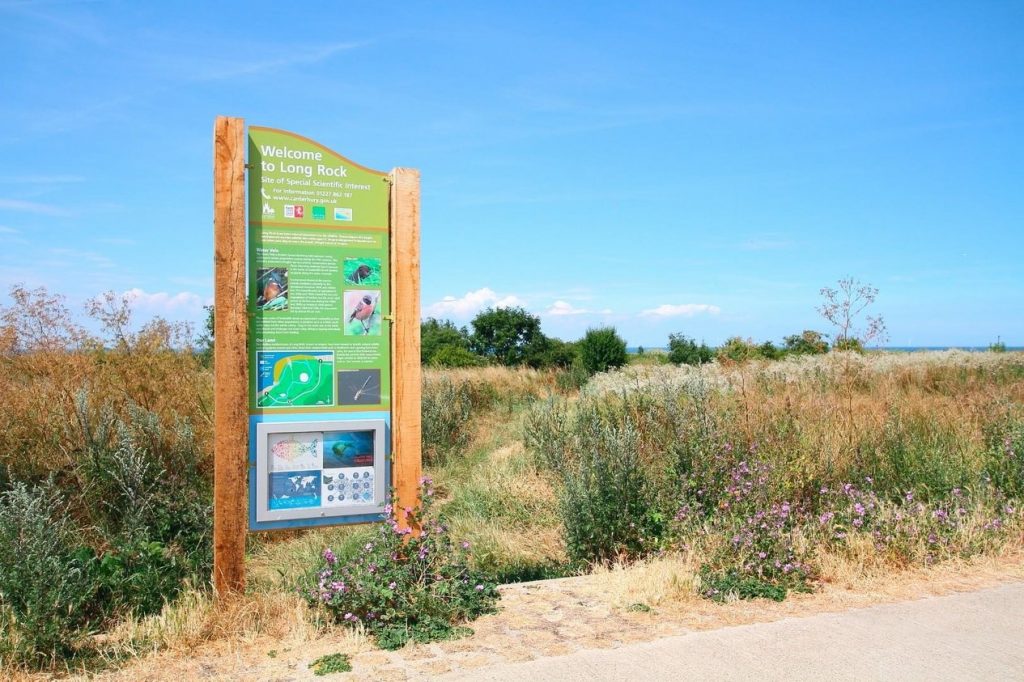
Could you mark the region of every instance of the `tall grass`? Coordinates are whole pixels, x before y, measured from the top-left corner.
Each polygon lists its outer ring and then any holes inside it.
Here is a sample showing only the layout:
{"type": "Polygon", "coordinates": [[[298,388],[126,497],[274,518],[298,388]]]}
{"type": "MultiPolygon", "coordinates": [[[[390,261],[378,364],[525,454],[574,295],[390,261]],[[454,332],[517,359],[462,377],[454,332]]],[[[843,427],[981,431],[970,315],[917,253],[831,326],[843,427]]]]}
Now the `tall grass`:
{"type": "Polygon", "coordinates": [[[535,405],[524,422],[523,439],[560,482],[565,543],[576,547],[581,533],[594,544],[583,552],[590,561],[605,563],[626,553],[639,557],[661,543],[627,547],[615,529],[640,527],[665,509],[654,502],[638,507],[608,494],[619,486],[603,472],[626,469],[620,480],[645,481],[659,492],[629,495],[629,499],[671,500],[676,522],[662,541],[702,552],[710,597],[739,592],[749,596],[785,594],[785,588],[801,588],[816,577],[815,555],[827,551],[851,551],[867,542],[877,561],[899,566],[989,551],[1007,541],[1020,541],[1022,488],[1024,481],[1024,355],[944,353],[919,355],[832,356],[771,363],[689,368],[635,366],[594,378],[577,402],[557,398],[535,405]],[[625,459],[604,444],[628,433],[632,454],[625,459]],[[601,533],[590,528],[595,518],[606,518],[601,533]],[[585,499],[586,513],[577,511],[585,499]]]}

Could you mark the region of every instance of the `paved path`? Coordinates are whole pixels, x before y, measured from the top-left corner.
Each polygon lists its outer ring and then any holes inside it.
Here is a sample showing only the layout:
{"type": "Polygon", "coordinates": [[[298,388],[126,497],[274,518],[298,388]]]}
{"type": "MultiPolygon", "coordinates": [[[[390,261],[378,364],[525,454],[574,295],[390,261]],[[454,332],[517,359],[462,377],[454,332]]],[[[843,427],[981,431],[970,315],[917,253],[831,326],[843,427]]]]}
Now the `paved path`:
{"type": "Polygon", "coordinates": [[[446,680],[520,680],[539,681],[662,680],[1024,680],[1024,583],[1014,583],[990,589],[829,614],[687,634],[612,649],[579,651],[566,656],[541,658],[527,662],[503,664],[438,678],[446,680]]]}

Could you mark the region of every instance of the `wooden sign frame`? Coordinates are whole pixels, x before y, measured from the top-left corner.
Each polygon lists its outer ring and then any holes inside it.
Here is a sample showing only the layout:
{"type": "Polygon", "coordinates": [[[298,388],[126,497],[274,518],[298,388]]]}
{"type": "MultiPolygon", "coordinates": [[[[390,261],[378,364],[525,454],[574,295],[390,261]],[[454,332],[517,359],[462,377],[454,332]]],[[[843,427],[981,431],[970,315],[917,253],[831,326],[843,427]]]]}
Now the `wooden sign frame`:
{"type": "MultiPolygon", "coordinates": [[[[213,582],[218,595],[225,596],[245,590],[245,547],[247,523],[249,429],[246,282],[246,128],[242,118],[217,117],[214,128],[214,339],[214,555],[213,582]]],[[[411,525],[405,509],[417,508],[421,472],[420,249],[420,173],[415,169],[395,168],[390,172],[390,260],[392,400],[391,405],[391,483],[400,506],[395,512],[402,527],[411,525]]]]}

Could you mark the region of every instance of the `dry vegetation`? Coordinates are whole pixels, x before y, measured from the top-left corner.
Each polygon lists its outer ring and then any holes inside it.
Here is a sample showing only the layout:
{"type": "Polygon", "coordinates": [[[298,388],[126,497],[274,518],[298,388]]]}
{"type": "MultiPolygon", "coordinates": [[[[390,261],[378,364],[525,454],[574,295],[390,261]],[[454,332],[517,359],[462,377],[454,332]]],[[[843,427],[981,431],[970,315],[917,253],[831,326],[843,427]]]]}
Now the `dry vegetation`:
{"type": "MultiPolygon", "coordinates": [[[[425,372],[424,411],[426,464],[437,485],[440,508],[457,537],[469,540],[476,564],[506,582],[589,571],[616,607],[696,604],[717,574],[734,568],[773,585],[817,590],[879,590],[889,577],[932,570],[948,576],[1018,562],[1024,530],[1020,508],[1024,477],[1024,359],[1020,353],[950,353],[827,355],[820,357],[697,368],[638,364],[597,376],[577,394],[555,372],[493,367],[425,372]],[[743,529],[743,515],[786,503],[803,510],[799,522],[786,521],[771,537],[755,537],[807,567],[799,584],[755,566],[728,541],[743,529]],[[639,471],[635,491],[646,500],[642,508],[592,493],[586,468],[599,459],[639,471]],[[614,516],[625,523],[605,531],[608,548],[589,565],[566,531],[576,524],[606,524],[614,516]],[[772,473],[734,501],[733,517],[723,508],[740,465],[772,473]],[[609,506],[608,516],[574,517],[568,499],[609,506]],[[719,486],[714,510],[695,495],[694,482],[719,486]],[[852,508],[875,504],[860,527],[852,508]],[[831,512],[845,519],[818,524],[819,515],[831,512]],[[856,485],[855,496],[840,494],[844,484],[856,485]]],[[[161,493],[209,495],[211,374],[190,349],[189,330],[159,321],[132,332],[123,302],[107,297],[91,308],[103,331],[93,335],[74,323],[60,300],[42,292],[17,291],[0,327],[0,388],[6,396],[0,419],[9,446],[0,456],[0,488],[56,484],[96,561],[108,554],[130,557],[140,533],[161,544],[161,558],[186,556],[197,536],[148,520],[132,527],[89,510],[101,486],[87,465],[100,454],[125,448],[114,428],[98,436],[96,427],[118,416],[123,428],[141,417],[150,424],[133,443],[135,455],[152,457],[161,476],[177,472],[186,433],[195,480],[161,493]]],[[[355,554],[371,529],[356,527],[253,536],[249,554],[249,592],[227,605],[214,605],[206,584],[207,563],[189,564],[185,585],[157,609],[118,598],[83,625],[83,633],[59,659],[19,658],[17,624],[5,610],[3,664],[7,674],[41,665],[61,668],[121,662],[157,650],[184,653],[219,643],[279,640],[290,645],[349,636],[355,649],[369,645],[306,604],[296,590],[327,545],[341,556],[355,554]]],[[[132,494],[160,493],[143,486],[132,494]]]]}

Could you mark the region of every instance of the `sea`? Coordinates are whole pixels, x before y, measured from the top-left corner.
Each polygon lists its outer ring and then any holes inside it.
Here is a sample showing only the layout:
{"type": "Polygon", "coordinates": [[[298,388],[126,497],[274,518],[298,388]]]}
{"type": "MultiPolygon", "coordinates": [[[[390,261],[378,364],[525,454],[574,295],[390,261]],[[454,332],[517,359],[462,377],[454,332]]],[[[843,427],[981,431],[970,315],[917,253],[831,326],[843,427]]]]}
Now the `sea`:
{"type": "MultiPolygon", "coordinates": [[[[899,352],[914,352],[958,350],[975,352],[986,351],[990,348],[987,346],[897,346],[869,347],[868,350],[876,351],[899,352]]],[[[668,347],[643,346],[644,352],[668,352],[668,347]]],[[[1007,346],[1005,351],[1024,351],[1024,346],[1007,346]]],[[[627,353],[632,354],[638,354],[640,346],[634,347],[627,347],[627,353]]]]}

